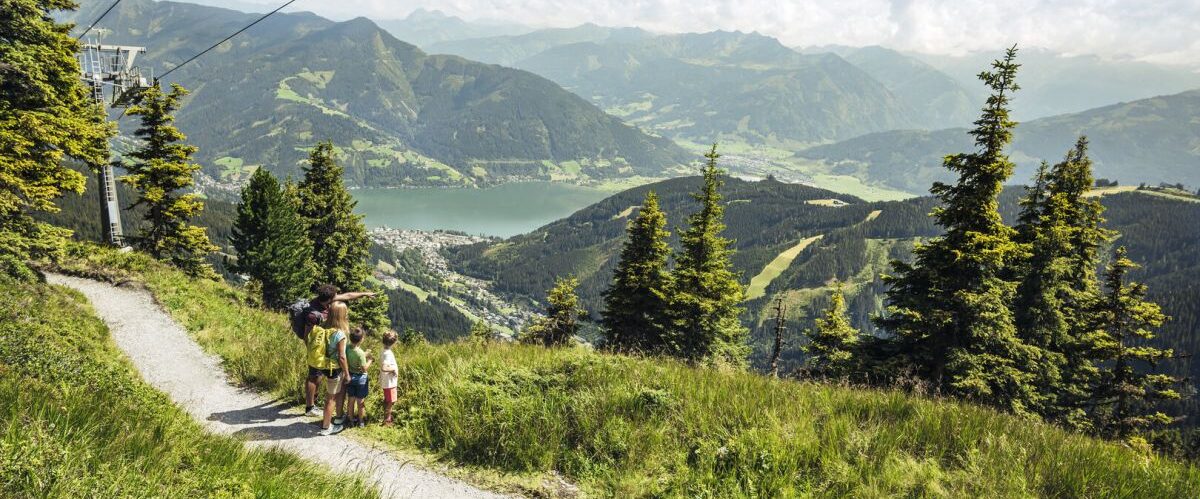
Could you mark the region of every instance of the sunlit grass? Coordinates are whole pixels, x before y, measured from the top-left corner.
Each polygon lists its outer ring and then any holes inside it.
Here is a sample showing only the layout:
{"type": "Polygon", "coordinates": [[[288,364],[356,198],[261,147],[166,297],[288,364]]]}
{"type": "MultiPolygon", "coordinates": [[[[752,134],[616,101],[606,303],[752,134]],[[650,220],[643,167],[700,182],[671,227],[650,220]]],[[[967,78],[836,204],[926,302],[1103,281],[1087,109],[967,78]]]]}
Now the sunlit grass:
{"type": "Polygon", "coordinates": [[[0,299],[7,304],[0,313],[0,497],[274,497],[372,497],[376,495],[358,479],[334,476],[282,451],[246,450],[240,440],[212,435],[161,394],[142,382],[109,338],[107,330],[79,294],[47,285],[19,284],[0,278],[0,299]]]}
{"type": "MultiPolygon", "coordinates": [[[[397,427],[366,433],[394,443],[419,448],[462,463],[515,473],[556,471],[601,496],[916,497],[1196,497],[1200,492],[1200,472],[1194,467],[972,405],[926,399],[896,392],[773,379],[754,374],[699,369],[668,360],[613,356],[582,349],[549,350],[519,345],[457,343],[397,348],[401,379],[397,427]]],[[[80,273],[142,279],[164,305],[208,349],[224,357],[230,373],[245,382],[297,399],[302,367],[300,344],[289,332],[281,316],[248,308],[239,292],[219,283],[195,282],[136,256],[89,250],[70,266],[80,273]]],[[[378,396],[371,409],[378,415],[378,396]]]]}

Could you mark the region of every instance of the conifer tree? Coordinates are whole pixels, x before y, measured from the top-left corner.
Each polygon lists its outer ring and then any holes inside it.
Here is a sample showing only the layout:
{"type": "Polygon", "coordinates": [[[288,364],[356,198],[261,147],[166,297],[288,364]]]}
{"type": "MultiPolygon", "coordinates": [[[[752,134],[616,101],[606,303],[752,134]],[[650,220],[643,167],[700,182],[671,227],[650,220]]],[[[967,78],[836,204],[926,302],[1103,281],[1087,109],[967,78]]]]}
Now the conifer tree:
{"type": "Polygon", "coordinates": [[[749,350],[747,344],[748,330],[740,321],[744,291],[731,267],[730,258],[732,252],[728,247],[731,242],[720,235],[724,228],[723,217],[724,211],[719,190],[723,183],[720,177],[723,173],[717,166],[716,144],[705,156],[707,161],[703,171],[703,184],[700,192],[692,195],[701,205],[700,210],[689,217],[689,226],[681,235],[681,248],[676,257],[676,267],[671,275],[672,283],[669,302],[670,334],[677,355],[690,361],[738,368],[745,367],[749,350]]]}
{"type": "Polygon", "coordinates": [[[1090,401],[1100,433],[1112,437],[1125,438],[1142,429],[1172,422],[1172,418],[1155,409],[1156,401],[1180,399],[1180,394],[1172,388],[1181,380],[1168,375],[1152,373],[1157,364],[1175,355],[1171,349],[1160,349],[1145,344],[1155,337],[1154,330],[1168,320],[1156,303],[1145,301],[1146,285],[1127,280],[1127,273],[1139,267],[1128,258],[1124,247],[1119,247],[1107,268],[1104,293],[1088,312],[1095,358],[1102,367],[1090,401]]]}
{"type": "MultiPolygon", "coordinates": [[[[364,289],[378,291],[377,287],[369,283],[370,269],[368,262],[370,241],[361,215],[354,213],[356,202],[344,185],[342,167],[335,161],[333,143],[326,141],[318,144],[310,154],[309,163],[304,170],[304,178],[297,187],[300,214],[307,222],[309,238],[313,245],[313,261],[317,268],[315,282],[332,284],[343,290],[364,289]]],[[[385,293],[377,292],[375,297],[357,300],[351,310],[351,320],[370,330],[381,331],[387,328],[387,299],[385,293]]]]}
{"type": "Polygon", "coordinates": [[[671,251],[667,240],[669,233],[666,229],[666,215],[659,207],[657,195],[649,190],[637,215],[627,226],[627,237],[611,284],[604,294],[606,308],[603,313],[605,345],[615,351],[632,352],[664,353],[669,345],[665,336],[666,295],[670,277],[666,265],[671,251]]]}
{"type": "Polygon", "coordinates": [[[4,2],[0,19],[0,171],[0,259],[8,269],[23,268],[27,259],[57,256],[71,231],[33,220],[32,212],[57,212],[55,200],[66,192],[82,193],[85,185],[85,176],[65,165],[64,160],[75,160],[91,165],[101,165],[109,158],[108,139],[114,131],[80,82],[80,69],[76,56],[79,46],[68,34],[71,25],[55,22],[54,17],[62,11],[75,9],[77,5],[69,0],[11,0],[4,2]]]}
{"type": "Polygon", "coordinates": [[[548,291],[546,315],[536,320],[528,326],[521,336],[522,342],[541,345],[550,347],[568,345],[577,334],[579,329],[579,321],[587,315],[581,306],[576,291],[579,282],[575,277],[557,278],[554,287],[548,291]]]}
{"type": "Polygon", "coordinates": [[[894,275],[884,277],[890,287],[887,293],[887,315],[878,322],[894,335],[898,351],[919,376],[931,383],[935,389],[1019,413],[1028,413],[1039,398],[1030,373],[1038,352],[1024,344],[1018,337],[1010,308],[1016,285],[1007,277],[1008,267],[1021,255],[1020,246],[1013,241],[1015,231],[1004,224],[997,208],[999,195],[1014,166],[1003,151],[1010,141],[1015,123],[1010,119],[1008,107],[1012,92],[1016,91],[1016,48],[1009,49],[1003,59],[993,62],[993,70],[981,73],[979,78],[993,90],[972,132],[977,148],[975,152],[947,156],[943,165],[960,176],[956,184],[934,183],[931,191],[943,204],[931,213],[946,234],[914,248],[914,263],[893,262],[894,275]]]}
{"type": "Polygon", "coordinates": [[[846,305],[842,284],[838,282],[830,293],[830,303],[822,317],[816,319],[816,326],[806,333],[810,341],[803,349],[807,355],[805,366],[812,373],[820,376],[836,378],[848,376],[853,373],[856,360],[856,354],[861,334],[858,330],[852,327],[846,312],[846,305]]]}
{"type": "Polygon", "coordinates": [[[1044,167],[1039,172],[1038,185],[1027,195],[1018,231],[1028,248],[1027,256],[1017,270],[1020,281],[1014,306],[1015,319],[1021,339],[1041,352],[1036,369],[1038,390],[1048,395],[1037,410],[1044,416],[1074,426],[1085,423],[1081,403],[1088,394],[1088,378],[1095,375],[1095,367],[1084,354],[1090,347],[1084,344],[1085,309],[1098,292],[1095,269],[1098,265],[1098,247],[1111,233],[1101,228],[1103,207],[1097,200],[1084,197],[1093,182],[1086,138],[1081,137],[1063,161],[1047,171],[1044,167]]]}
{"type": "Polygon", "coordinates": [[[295,203],[273,175],[260,167],[252,176],[248,185],[243,189],[231,238],[238,257],[234,270],[248,275],[260,283],[263,303],[270,308],[281,308],[309,294],[315,273],[315,267],[312,261],[312,249],[304,219],[300,217],[295,203]]]}
{"type": "Polygon", "coordinates": [[[133,240],[137,248],[159,259],[168,261],[192,275],[215,277],[210,265],[204,262],[207,256],[218,249],[209,239],[204,228],[189,224],[190,220],[203,210],[203,203],[196,193],[185,192],[193,186],[193,175],[201,166],[190,161],[197,148],[185,143],[186,137],[173,125],[175,112],[187,91],[179,84],[172,84],[171,92],[165,93],[157,84],[144,91],[138,105],[130,107],[127,114],[140,117],[140,125],[134,135],[142,141],[141,147],[127,155],[134,160],[124,165],[128,174],[120,179],[137,191],[138,197],[133,206],[145,206],[146,210],[139,232],[133,240]]]}

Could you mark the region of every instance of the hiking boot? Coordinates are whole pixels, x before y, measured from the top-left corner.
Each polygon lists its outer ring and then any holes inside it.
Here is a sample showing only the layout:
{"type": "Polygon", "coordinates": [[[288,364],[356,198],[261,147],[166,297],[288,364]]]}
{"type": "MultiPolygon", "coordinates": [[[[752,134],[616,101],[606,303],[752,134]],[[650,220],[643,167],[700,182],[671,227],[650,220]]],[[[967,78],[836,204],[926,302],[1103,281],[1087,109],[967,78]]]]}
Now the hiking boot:
{"type": "Polygon", "coordinates": [[[319,432],[319,435],[324,436],[329,436],[334,435],[342,431],[343,429],[342,425],[338,424],[333,424],[328,428],[324,429],[319,432]]]}

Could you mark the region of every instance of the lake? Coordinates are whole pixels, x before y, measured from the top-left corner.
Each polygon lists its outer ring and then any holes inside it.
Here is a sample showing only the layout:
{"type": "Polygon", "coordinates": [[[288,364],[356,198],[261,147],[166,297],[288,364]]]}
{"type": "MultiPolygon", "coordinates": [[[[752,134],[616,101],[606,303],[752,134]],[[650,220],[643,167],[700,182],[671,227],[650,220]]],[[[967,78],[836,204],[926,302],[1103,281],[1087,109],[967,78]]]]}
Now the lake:
{"type": "Polygon", "coordinates": [[[456,230],[470,234],[506,237],[528,232],[550,222],[567,216],[610,195],[609,191],[561,183],[541,182],[518,182],[481,189],[462,188],[357,189],[351,192],[358,202],[357,211],[365,216],[365,223],[369,229],[384,225],[395,228],[427,230],[456,230]]]}

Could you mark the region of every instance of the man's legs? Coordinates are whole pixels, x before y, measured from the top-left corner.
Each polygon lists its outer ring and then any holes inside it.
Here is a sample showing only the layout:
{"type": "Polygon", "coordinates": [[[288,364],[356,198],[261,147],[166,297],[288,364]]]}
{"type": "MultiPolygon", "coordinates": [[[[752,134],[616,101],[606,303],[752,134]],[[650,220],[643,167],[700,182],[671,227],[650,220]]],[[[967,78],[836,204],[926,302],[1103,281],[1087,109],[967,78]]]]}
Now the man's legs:
{"type": "Polygon", "coordinates": [[[315,405],[315,400],[318,388],[318,384],[321,379],[321,373],[314,374],[310,372],[305,381],[305,396],[306,404],[305,408],[306,412],[315,405]]]}

